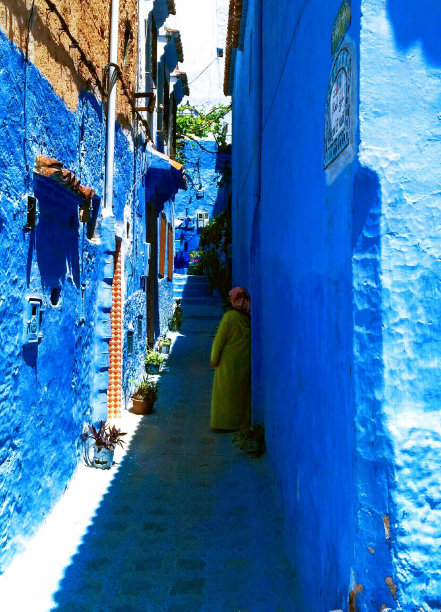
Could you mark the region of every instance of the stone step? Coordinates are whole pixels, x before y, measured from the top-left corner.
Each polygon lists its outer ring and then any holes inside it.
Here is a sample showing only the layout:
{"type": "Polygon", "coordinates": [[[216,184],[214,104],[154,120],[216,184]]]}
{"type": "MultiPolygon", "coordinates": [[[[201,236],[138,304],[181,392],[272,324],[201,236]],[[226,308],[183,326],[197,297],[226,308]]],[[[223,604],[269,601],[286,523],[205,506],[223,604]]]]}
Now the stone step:
{"type": "Polygon", "coordinates": [[[182,288],[176,287],[175,286],[173,293],[175,294],[184,295],[182,294],[195,295],[199,294],[202,295],[210,295],[210,292],[208,287],[189,287],[187,286],[182,288]]]}
{"type": "Polygon", "coordinates": [[[221,303],[221,299],[217,297],[207,296],[201,296],[199,297],[186,297],[182,298],[182,306],[193,304],[198,304],[217,305],[221,303]]]}
{"type": "Polygon", "coordinates": [[[193,287],[204,287],[209,286],[210,283],[207,278],[207,280],[201,281],[191,281],[181,282],[181,281],[172,283],[177,287],[186,287],[184,286],[193,287]]]}

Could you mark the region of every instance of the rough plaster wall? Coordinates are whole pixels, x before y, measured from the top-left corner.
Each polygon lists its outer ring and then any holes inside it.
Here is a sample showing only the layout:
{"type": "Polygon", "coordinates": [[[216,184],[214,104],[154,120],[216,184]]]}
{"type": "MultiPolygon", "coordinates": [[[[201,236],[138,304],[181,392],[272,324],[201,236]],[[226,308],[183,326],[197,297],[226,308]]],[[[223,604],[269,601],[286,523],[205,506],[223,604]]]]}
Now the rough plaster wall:
{"type": "MultiPolygon", "coordinates": [[[[42,0],[3,0],[0,4],[0,27],[25,55],[28,40],[28,57],[49,81],[57,94],[71,110],[76,110],[80,93],[87,88],[87,82],[91,75],[85,66],[79,62],[78,51],[69,48],[70,42],[66,35],[59,32],[60,24],[55,13],[47,13],[47,4],[42,0]],[[32,5],[34,8],[33,15],[30,19],[32,5]]],[[[68,25],[71,33],[76,39],[88,58],[92,60],[97,68],[98,76],[102,79],[102,70],[109,60],[110,8],[108,3],[96,2],[83,2],[79,0],[57,0],[56,6],[68,25]]],[[[137,53],[137,0],[120,0],[119,48],[118,61],[127,82],[133,87],[135,82],[137,53]],[[123,54],[125,25],[127,20],[131,21],[133,33],[128,49],[126,61],[123,68],[123,54]]],[[[121,91],[121,85],[118,83],[117,116],[119,123],[125,127],[130,126],[131,109],[121,91]]],[[[98,92],[92,82],[92,88],[98,96],[98,92]]]]}
{"type": "MultiPolygon", "coordinates": [[[[0,158],[0,255],[2,263],[0,275],[0,319],[2,328],[1,367],[3,408],[0,423],[0,505],[1,509],[0,532],[2,549],[0,571],[7,565],[23,539],[30,536],[64,490],[80,456],[80,436],[84,422],[92,419],[90,399],[94,378],[100,373],[105,390],[105,355],[94,355],[94,340],[97,335],[105,335],[105,320],[96,314],[106,303],[100,292],[106,276],[111,281],[113,271],[106,268],[106,258],[114,247],[114,229],[99,219],[95,238],[88,240],[78,219],[78,200],[64,189],[32,174],[36,154],[41,154],[57,158],[87,185],[96,189],[98,207],[102,196],[104,141],[103,107],[89,94],[81,94],[76,113],[72,113],[58,96],[44,76],[30,63],[25,70],[23,54],[0,32],[1,153],[0,158]],[[42,299],[45,310],[42,327],[43,337],[38,345],[23,345],[25,297],[33,293],[42,299]],[[35,193],[41,206],[37,229],[25,234],[22,229],[25,222],[25,198],[26,193],[35,193]],[[80,282],[86,282],[85,324],[79,322],[80,282]],[[60,302],[54,307],[49,300],[53,287],[61,290],[60,302]],[[25,72],[27,77],[25,106],[25,72]]],[[[116,147],[115,213],[120,224],[123,220],[124,208],[133,178],[133,153],[122,130],[118,130],[116,147]]],[[[143,261],[136,259],[134,265],[141,265],[137,275],[142,274],[143,261]]],[[[136,193],[129,200],[136,204],[136,193]]]]}
{"type": "MultiPolygon", "coordinates": [[[[166,242],[165,257],[165,276],[158,279],[157,308],[158,308],[156,322],[156,337],[165,333],[168,329],[168,320],[172,315],[174,310],[173,291],[173,282],[167,279],[168,261],[168,246],[166,242]]],[[[167,221],[167,228],[169,222],[174,228],[174,201],[171,199],[164,203],[163,212],[165,213],[167,221]]],[[[159,261],[160,237],[160,233],[158,228],[158,263],[159,261]]],[[[168,242],[168,229],[166,232],[166,239],[168,242]]]]}
{"type": "MultiPolygon", "coordinates": [[[[354,464],[354,410],[351,379],[353,367],[352,260],[351,238],[354,164],[349,164],[331,184],[327,184],[323,164],[325,104],[332,59],[330,48],[332,27],[341,2],[283,2],[276,12],[271,1],[265,0],[263,6],[262,194],[259,229],[261,257],[260,287],[262,350],[254,359],[260,361],[268,452],[281,486],[286,513],[289,545],[302,590],[302,602],[295,602],[299,609],[317,610],[346,609],[353,564],[355,491],[354,464]]],[[[357,41],[357,16],[355,12],[350,34],[357,41]]],[[[250,58],[243,57],[242,62],[245,66],[250,58]]]]}
{"type": "Polygon", "coordinates": [[[124,335],[123,342],[123,409],[128,407],[131,395],[135,387],[134,381],[141,380],[145,374],[144,361],[147,334],[146,323],[146,298],[145,283],[141,283],[141,278],[145,272],[145,201],[144,197],[145,191],[140,184],[139,190],[135,191],[137,205],[126,209],[126,224],[128,220],[131,228],[128,236],[126,233],[125,266],[125,275],[126,297],[124,308],[123,331],[124,335]],[[134,329],[133,353],[130,357],[127,352],[127,332],[130,326],[134,329]],[[138,317],[141,317],[142,332],[140,338],[138,334],[138,317]]]}
{"type": "Polygon", "coordinates": [[[262,364],[263,341],[261,332],[262,320],[261,258],[266,256],[261,247],[264,242],[260,220],[261,212],[260,187],[261,174],[261,99],[262,93],[260,85],[261,79],[261,16],[259,3],[249,2],[244,38],[244,52],[237,51],[234,86],[233,107],[233,125],[234,137],[232,145],[232,213],[233,235],[233,285],[245,286],[250,292],[253,304],[252,331],[253,363],[252,374],[253,422],[263,422],[264,416],[263,391],[264,381],[261,368],[262,364]]]}
{"type": "Polygon", "coordinates": [[[441,264],[439,163],[441,151],[441,134],[439,85],[441,76],[441,45],[437,28],[441,19],[441,8],[433,2],[425,7],[414,1],[407,2],[367,0],[362,3],[360,88],[361,162],[376,179],[379,186],[381,214],[379,218],[381,235],[381,296],[384,387],[379,397],[383,405],[384,434],[389,444],[387,459],[393,469],[382,477],[390,498],[393,576],[398,588],[398,599],[403,610],[438,610],[441,606],[439,540],[441,536],[439,511],[441,495],[439,474],[441,470],[440,453],[441,430],[439,416],[441,345],[439,341],[441,329],[440,308],[441,264]]]}

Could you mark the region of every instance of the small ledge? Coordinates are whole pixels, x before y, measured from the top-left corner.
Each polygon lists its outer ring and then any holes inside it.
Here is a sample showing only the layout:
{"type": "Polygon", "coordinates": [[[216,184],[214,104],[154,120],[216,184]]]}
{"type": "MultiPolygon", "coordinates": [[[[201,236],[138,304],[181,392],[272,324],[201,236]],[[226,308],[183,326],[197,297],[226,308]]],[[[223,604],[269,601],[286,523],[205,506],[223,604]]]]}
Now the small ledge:
{"type": "Polygon", "coordinates": [[[95,190],[91,188],[81,185],[79,180],[74,173],[63,167],[62,163],[55,159],[46,157],[39,154],[36,158],[34,172],[39,175],[48,178],[65,187],[77,195],[86,200],[91,200],[95,194],[95,190]]]}

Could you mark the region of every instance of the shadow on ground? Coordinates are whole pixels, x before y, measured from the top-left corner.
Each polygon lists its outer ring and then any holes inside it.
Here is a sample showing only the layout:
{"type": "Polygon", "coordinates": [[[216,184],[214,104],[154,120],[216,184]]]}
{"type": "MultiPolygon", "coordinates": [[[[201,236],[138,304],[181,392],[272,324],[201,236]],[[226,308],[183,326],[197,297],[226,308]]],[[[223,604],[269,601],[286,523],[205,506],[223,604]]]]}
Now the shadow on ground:
{"type": "Polygon", "coordinates": [[[68,612],[116,611],[215,612],[294,612],[294,578],[283,551],[283,528],[265,457],[256,461],[239,455],[232,444],[232,434],[214,434],[208,429],[212,373],[207,367],[212,339],[221,314],[217,305],[189,304],[184,310],[184,323],[161,379],[160,397],[155,414],[140,418],[138,429],[113,481],[66,572],[55,597],[56,609],[68,612]]]}

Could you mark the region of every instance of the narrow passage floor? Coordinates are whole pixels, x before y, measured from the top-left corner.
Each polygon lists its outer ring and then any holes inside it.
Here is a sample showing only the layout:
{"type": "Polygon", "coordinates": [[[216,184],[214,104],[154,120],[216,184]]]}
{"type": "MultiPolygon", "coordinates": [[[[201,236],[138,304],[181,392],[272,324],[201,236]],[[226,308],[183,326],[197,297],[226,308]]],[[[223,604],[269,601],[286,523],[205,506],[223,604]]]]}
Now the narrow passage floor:
{"type": "Polygon", "coordinates": [[[212,433],[209,427],[210,398],[213,373],[208,367],[210,348],[221,313],[218,301],[209,298],[206,303],[183,297],[184,324],[175,341],[165,372],[161,376],[160,396],[154,414],[142,417],[130,416],[139,422],[129,447],[92,520],[53,597],[54,609],[69,612],[157,612],[295,612],[295,577],[291,571],[284,550],[283,526],[267,458],[253,459],[240,455],[232,442],[232,434],[212,433]]]}

